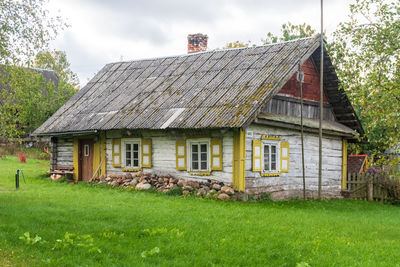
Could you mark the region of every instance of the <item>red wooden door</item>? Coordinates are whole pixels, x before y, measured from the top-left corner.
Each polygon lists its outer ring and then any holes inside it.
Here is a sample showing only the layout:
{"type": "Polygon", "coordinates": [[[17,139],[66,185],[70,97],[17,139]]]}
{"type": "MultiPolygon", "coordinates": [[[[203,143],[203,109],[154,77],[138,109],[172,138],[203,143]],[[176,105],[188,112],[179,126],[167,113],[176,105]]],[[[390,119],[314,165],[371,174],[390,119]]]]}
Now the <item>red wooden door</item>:
{"type": "Polygon", "coordinates": [[[79,151],[79,180],[87,181],[92,178],[93,172],[93,160],[94,144],[93,140],[80,140],[79,151]]]}

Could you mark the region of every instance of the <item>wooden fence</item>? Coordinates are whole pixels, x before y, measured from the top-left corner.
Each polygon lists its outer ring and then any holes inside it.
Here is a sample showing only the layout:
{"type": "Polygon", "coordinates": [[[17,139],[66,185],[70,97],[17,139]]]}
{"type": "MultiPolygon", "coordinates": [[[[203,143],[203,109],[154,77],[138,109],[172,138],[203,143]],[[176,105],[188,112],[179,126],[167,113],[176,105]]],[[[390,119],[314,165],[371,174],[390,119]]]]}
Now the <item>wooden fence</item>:
{"type": "Polygon", "coordinates": [[[373,175],[368,173],[358,174],[360,173],[348,173],[347,178],[347,190],[345,194],[348,198],[361,199],[372,201],[380,201],[384,202],[388,200],[399,199],[400,195],[400,184],[398,179],[394,179],[390,177],[390,174],[386,173],[373,175]]]}

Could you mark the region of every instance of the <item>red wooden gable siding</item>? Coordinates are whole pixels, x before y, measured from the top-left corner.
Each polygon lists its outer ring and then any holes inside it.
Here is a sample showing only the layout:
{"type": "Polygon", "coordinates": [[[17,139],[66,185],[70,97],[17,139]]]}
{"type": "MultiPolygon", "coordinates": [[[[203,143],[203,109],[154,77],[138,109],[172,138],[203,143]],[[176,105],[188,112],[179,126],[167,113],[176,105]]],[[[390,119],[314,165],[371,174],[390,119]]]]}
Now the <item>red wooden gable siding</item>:
{"type": "MultiPolygon", "coordinates": [[[[303,99],[307,100],[318,101],[320,100],[320,95],[319,91],[320,85],[319,73],[316,70],[314,65],[309,58],[302,66],[302,71],[304,72],[303,95],[303,99]]],[[[281,89],[278,93],[288,95],[298,98],[300,98],[300,88],[296,78],[297,76],[297,71],[290,79],[281,89]]],[[[328,99],[324,89],[324,102],[328,103],[328,99]]]]}

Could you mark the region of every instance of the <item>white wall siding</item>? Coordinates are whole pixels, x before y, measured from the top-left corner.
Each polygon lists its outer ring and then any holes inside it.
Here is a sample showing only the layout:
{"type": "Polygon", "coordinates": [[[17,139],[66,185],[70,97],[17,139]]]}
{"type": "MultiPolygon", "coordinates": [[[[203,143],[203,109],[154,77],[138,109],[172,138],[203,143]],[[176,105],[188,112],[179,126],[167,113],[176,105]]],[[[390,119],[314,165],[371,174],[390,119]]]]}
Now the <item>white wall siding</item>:
{"type": "MultiPolygon", "coordinates": [[[[176,170],[176,140],[185,138],[190,139],[190,135],[186,136],[184,133],[180,134],[174,134],[162,131],[143,131],[140,135],[144,138],[150,138],[152,141],[152,149],[151,154],[152,168],[143,168],[143,172],[153,172],[159,174],[169,174],[176,178],[181,178],[195,180],[202,180],[213,179],[227,183],[232,183],[232,170],[233,148],[233,132],[230,131],[222,133],[221,130],[210,131],[209,138],[222,138],[222,157],[223,171],[212,171],[210,176],[202,176],[190,175],[190,172],[176,170]]],[[[112,166],[112,138],[119,138],[123,137],[119,131],[107,132],[107,138],[106,142],[107,146],[107,174],[123,174],[122,168],[117,168],[112,166]]],[[[209,135],[201,135],[205,137],[209,135]]]]}
{"type": "MultiPolygon", "coordinates": [[[[262,125],[252,124],[246,129],[253,132],[253,138],[246,137],[246,190],[251,191],[268,191],[275,194],[277,197],[300,196],[302,188],[302,172],[301,149],[301,141],[300,132],[288,129],[276,128],[262,125]],[[280,136],[281,140],[289,142],[289,172],[283,173],[278,177],[262,177],[259,172],[252,172],[252,139],[261,139],[261,135],[269,135],[280,136]]],[[[324,136],[322,143],[322,164],[323,168],[322,173],[322,191],[325,196],[330,196],[339,195],[340,191],[342,170],[342,140],[340,137],[324,136]]],[[[318,151],[319,147],[318,134],[305,133],[304,140],[305,167],[307,192],[309,196],[315,196],[318,188],[318,164],[319,160],[318,151]]]]}

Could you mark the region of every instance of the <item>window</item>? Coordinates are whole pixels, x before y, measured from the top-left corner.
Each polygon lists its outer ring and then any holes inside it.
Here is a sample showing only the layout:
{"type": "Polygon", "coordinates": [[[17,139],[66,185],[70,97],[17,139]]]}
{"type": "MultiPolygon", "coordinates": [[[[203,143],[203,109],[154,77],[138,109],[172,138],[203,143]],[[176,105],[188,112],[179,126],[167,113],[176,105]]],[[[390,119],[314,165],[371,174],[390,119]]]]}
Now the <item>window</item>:
{"type": "Polygon", "coordinates": [[[89,156],[89,150],[90,152],[89,147],[89,146],[90,145],[86,144],[84,146],[84,156],[89,156]]]}
{"type": "Polygon", "coordinates": [[[263,172],[268,173],[275,173],[279,172],[280,167],[279,166],[279,142],[267,141],[263,141],[262,144],[263,154],[262,152],[263,160],[262,158],[263,166],[263,172]]]}
{"type": "Polygon", "coordinates": [[[140,168],[141,162],[141,151],[140,146],[141,144],[139,140],[127,139],[123,140],[122,141],[123,145],[122,146],[123,151],[122,152],[123,160],[123,164],[125,168],[140,168]]]}
{"type": "Polygon", "coordinates": [[[209,150],[209,141],[201,141],[203,140],[195,141],[195,140],[189,142],[189,146],[190,152],[189,156],[190,158],[190,167],[191,171],[209,171],[210,168],[209,163],[209,159],[210,155],[209,150]]]}

